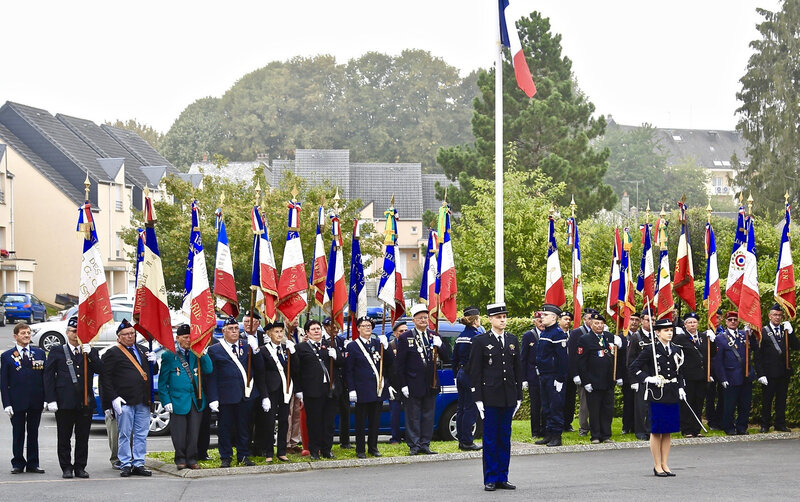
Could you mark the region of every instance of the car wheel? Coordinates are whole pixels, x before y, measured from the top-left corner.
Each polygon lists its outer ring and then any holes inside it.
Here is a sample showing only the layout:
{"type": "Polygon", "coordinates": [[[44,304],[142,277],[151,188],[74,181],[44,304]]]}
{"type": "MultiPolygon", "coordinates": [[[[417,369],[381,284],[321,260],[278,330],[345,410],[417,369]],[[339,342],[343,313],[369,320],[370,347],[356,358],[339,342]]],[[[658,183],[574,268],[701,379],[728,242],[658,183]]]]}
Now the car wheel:
{"type": "Polygon", "coordinates": [[[0,327],[4,327],[6,324],[6,319],[4,315],[0,315],[0,327]]]}
{"type": "MultiPolygon", "coordinates": [[[[437,430],[440,439],[446,441],[453,441],[457,440],[456,418],[457,404],[453,403],[447,408],[441,416],[437,430]]],[[[473,435],[476,439],[482,437],[482,421],[479,416],[473,426],[473,435]]]]}
{"type": "Polygon", "coordinates": [[[32,311],[29,315],[27,322],[29,325],[34,324],[35,321],[33,320],[35,319],[34,314],[32,311]]]}
{"type": "Polygon", "coordinates": [[[65,343],[63,336],[60,333],[52,331],[54,332],[48,332],[41,336],[39,343],[40,348],[48,352],[54,348],[65,343]]]}
{"type": "Polygon", "coordinates": [[[168,435],[170,427],[170,414],[162,405],[160,401],[156,400],[154,403],[154,410],[151,414],[150,421],[149,435],[160,436],[168,435]]]}

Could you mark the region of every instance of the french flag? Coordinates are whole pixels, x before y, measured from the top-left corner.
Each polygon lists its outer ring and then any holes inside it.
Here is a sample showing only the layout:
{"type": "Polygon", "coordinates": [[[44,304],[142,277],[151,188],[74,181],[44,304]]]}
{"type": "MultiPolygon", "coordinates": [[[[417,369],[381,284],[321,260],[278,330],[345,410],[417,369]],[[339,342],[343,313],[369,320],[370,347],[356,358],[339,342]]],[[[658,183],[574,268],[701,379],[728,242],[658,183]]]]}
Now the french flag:
{"type": "Polygon", "coordinates": [[[344,331],[344,317],[343,313],[347,300],[343,261],[341,228],[339,218],[337,214],[331,214],[331,226],[332,240],[328,264],[324,304],[329,305],[329,312],[334,323],[338,325],[340,331],[344,331]]]}
{"type": "Polygon", "coordinates": [[[622,249],[620,265],[620,272],[621,274],[618,298],[619,304],[618,309],[620,317],[620,322],[623,333],[627,335],[629,328],[631,316],[635,310],[635,304],[634,287],[630,263],[630,251],[632,247],[632,240],[627,226],[623,231],[622,242],[622,249]]]}
{"type": "Polygon", "coordinates": [[[251,212],[251,227],[254,234],[251,275],[251,290],[256,290],[256,304],[258,309],[262,311],[266,320],[273,323],[276,317],[276,306],[278,302],[278,277],[271,240],[266,222],[261,215],[259,206],[254,206],[251,212]]]}
{"type": "Polygon", "coordinates": [[[782,234],[776,273],[774,293],[775,300],[779,303],[786,312],[790,319],[794,319],[796,315],[796,298],[794,273],[790,242],[790,225],[791,221],[790,212],[790,206],[787,201],[785,205],[785,221],[782,234]]]}
{"type": "Polygon", "coordinates": [[[667,221],[663,219],[657,220],[655,229],[656,235],[656,244],[660,246],[658,277],[655,293],[655,302],[657,309],[657,319],[665,318],[673,321],[674,301],[672,294],[672,284],[668,257],[667,240],[667,221]]]}
{"type": "Polygon", "coordinates": [[[277,308],[290,324],[294,322],[307,306],[307,296],[308,284],[299,233],[299,213],[302,206],[293,198],[288,205],[288,226],[287,239],[283,254],[282,269],[277,291],[279,296],[277,308]]]}
{"type": "Polygon", "coordinates": [[[637,277],[636,291],[643,297],[643,310],[650,311],[654,308],[655,284],[655,273],[653,256],[652,251],[650,224],[640,225],[640,230],[642,234],[642,255],[640,265],[640,270],[637,277]]]}
{"type": "Polygon", "coordinates": [[[678,204],[680,211],[679,217],[681,226],[675,272],[675,291],[678,297],[684,300],[692,311],[696,310],[696,302],[694,286],[692,255],[689,237],[689,231],[686,211],[687,207],[683,201],[679,201],[678,204]]]}
{"type": "Polygon", "coordinates": [[[102,326],[113,319],[102,258],[100,253],[99,244],[91,212],[91,206],[88,198],[79,209],[79,217],[77,227],[77,231],[83,235],[83,249],[81,261],[77,334],[82,343],[90,343],[97,335],[102,326]]]}
{"type": "MultiPolygon", "coordinates": [[[[439,251],[437,257],[437,269],[439,273],[436,277],[435,291],[439,304],[439,310],[449,322],[455,323],[457,316],[456,302],[457,286],[453,252],[450,234],[450,219],[451,213],[449,205],[443,204],[440,208],[438,226],[439,251]]],[[[563,282],[562,284],[562,296],[563,294],[563,282]]]]}
{"type": "Polygon", "coordinates": [[[734,238],[726,283],[726,295],[731,302],[738,308],[740,308],[744,270],[746,262],[747,236],[746,219],[744,207],[740,206],[738,211],[737,226],[734,238]]]}
{"type": "Polygon", "coordinates": [[[708,319],[709,329],[716,330],[719,324],[717,313],[722,303],[720,286],[716,244],[715,237],[711,223],[709,221],[706,225],[705,245],[706,257],[706,270],[704,292],[704,300],[708,313],[708,319]]]}
{"type": "Polygon", "coordinates": [[[757,259],[754,230],[754,222],[751,215],[747,222],[747,238],[745,252],[745,263],[742,280],[742,285],[739,309],[739,316],[742,321],[754,328],[753,333],[756,337],[759,343],[761,342],[761,332],[762,324],[760,298],[758,283],[757,268],[757,259]]]}
{"type": "Polygon", "coordinates": [[[582,307],[584,303],[582,285],[581,258],[577,223],[575,217],[570,217],[567,222],[568,234],[568,238],[567,245],[572,246],[572,284],[574,320],[573,328],[582,325],[582,307]]]}
{"type": "Polygon", "coordinates": [[[367,295],[365,285],[366,282],[363,269],[360,245],[360,224],[357,218],[354,223],[351,245],[350,281],[349,294],[349,306],[352,329],[352,338],[355,340],[358,336],[357,326],[355,321],[367,314],[367,295]]]}
{"type": "Polygon", "coordinates": [[[548,245],[546,267],[546,281],[544,303],[560,306],[565,304],[566,300],[562,274],[555,236],[554,223],[554,218],[550,215],[549,222],[548,245]]]}
{"type": "Polygon", "coordinates": [[[536,88],[523,51],[521,45],[520,39],[513,20],[507,17],[507,8],[509,4],[509,0],[499,0],[500,20],[500,38],[502,45],[509,48],[511,54],[513,66],[517,83],[520,89],[531,99],[536,93],[536,88]],[[508,26],[513,28],[509,33],[508,26]]]}
{"type": "Polygon", "coordinates": [[[324,209],[321,205],[318,210],[318,218],[316,232],[314,251],[314,259],[313,263],[310,283],[311,287],[314,291],[314,298],[318,305],[322,307],[325,303],[325,286],[327,275],[328,264],[324,251],[324,245],[322,235],[322,231],[324,227],[324,209]]]}
{"type": "Polygon", "coordinates": [[[615,229],[615,239],[613,248],[608,290],[607,295],[606,312],[616,324],[619,320],[618,307],[620,284],[620,264],[622,248],[619,229],[615,229]]]}
{"type": "Polygon", "coordinates": [[[217,307],[230,317],[238,317],[239,313],[238,297],[234,278],[232,260],[222,208],[218,208],[215,213],[216,219],[217,241],[214,277],[214,294],[217,299],[217,307]]]}
{"type": "Polygon", "coordinates": [[[437,234],[434,229],[430,229],[427,247],[427,251],[423,269],[423,273],[420,290],[420,299],[426,303],[429,311],[429,328],[435,330],[437,325],[436,319],[438,315],[438,299],[435,291],[435,287],[437,272],[437,234]]]}
{"type": "Polygon", "coordinates": [[[381,277],[377,297],[391,310],[391,318],[392,324],[405,313],[405,303],[403,294],[402,277],[396,266],[396,256],[395,247],[397,236],[397,211],[393,205],[384,213],[387,217],[384,230],[385,236],[384,244],[386,248],[384,256],[383,269],[381,277]]]}
{"type": "Polygon", "coordinates": [[[182,309],[184,313],[190,320],[190,338],[192,351],[199,357],[207,345],[216,325],[216,316],[208,278],[204,253],[199,226],[199,209],[197,200],[193,200],[191,207],[191,218],[192,222],[185,280],[182,309]]]}
{"type": "Polygon", "coordinates": [[[144,214],[145,223],[144,246],[144,252],[133,312],[133,317],[136,323],[134,328],[150,340],[155,340],[168,350],[175,352],[174,340],[172,331],[170,314],[167,302],[166,289],[163,272],[163,268],[156,237],[155,228],[156,218],[155,209],[148,190],[146,188],[144,214]]]}

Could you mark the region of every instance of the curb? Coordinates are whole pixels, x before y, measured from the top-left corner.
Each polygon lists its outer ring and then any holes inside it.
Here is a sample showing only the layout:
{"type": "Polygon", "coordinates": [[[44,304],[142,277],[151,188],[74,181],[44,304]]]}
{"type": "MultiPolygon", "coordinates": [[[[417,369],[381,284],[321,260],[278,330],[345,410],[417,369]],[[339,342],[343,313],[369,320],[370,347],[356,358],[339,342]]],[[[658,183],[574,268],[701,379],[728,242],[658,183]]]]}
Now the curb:
{"type": "MultiPolygon", "coordinates": [[[[146,466],[161,473],[182,478],[193,479],[254,474],[281,473],[299,472],[317,470],[433,462],[483,458],[481,451],[432,455],[405,456],[308,462],[304,461],[292,463],[263,465],[244,467],[177,470],[176,466],[156,459],[146,458],[145,462],[146,466]]],[[[541,455],[644,448],[649,448],[649,441],[631,441],[610,443],[570,445],[550,448],[526,443],[512,443],[512,456],[541,455]]],[[[778,440],[800,439],[800,432],[778,433],[764,433],[742,436],[725,436],[673,439],[672,445],[675,446],[778,440]]]]}

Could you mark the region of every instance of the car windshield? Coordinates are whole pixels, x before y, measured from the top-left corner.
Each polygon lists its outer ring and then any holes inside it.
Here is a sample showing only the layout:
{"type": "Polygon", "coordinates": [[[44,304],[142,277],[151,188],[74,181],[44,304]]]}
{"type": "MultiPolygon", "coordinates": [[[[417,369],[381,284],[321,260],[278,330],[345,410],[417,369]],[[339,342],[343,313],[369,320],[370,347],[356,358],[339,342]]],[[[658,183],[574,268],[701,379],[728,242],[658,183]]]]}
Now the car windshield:
{"type": "Polygon", "coordinates": [[[13,295],[7,294],[0,297],[0,301],[6,303],[27,303],[27,298],[23,295],[13,295]]]}

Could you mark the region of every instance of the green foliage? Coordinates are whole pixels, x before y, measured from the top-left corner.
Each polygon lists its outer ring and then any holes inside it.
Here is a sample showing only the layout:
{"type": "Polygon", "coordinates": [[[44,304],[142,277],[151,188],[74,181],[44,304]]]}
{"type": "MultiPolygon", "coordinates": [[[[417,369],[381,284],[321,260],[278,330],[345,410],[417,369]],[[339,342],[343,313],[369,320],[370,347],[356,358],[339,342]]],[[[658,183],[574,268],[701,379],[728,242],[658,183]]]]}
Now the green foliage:
{"type": "Polygon", "coordinates": [[[151,145],[154,149],[159,150],[165,135],[150,126],[139,122],[135,119],[130,119],[125,121],[119,120],[112,122],[106,122],[106,125],[130,131],[137,134],[151,145]]]}
{"type": "MultiPolygon", "coordinates": [[[[232,258],[239,303],[244,308],[249,308],[252,247],[251,211],[255,198],[254,183],[235,183],[221,178],[206,176],[200,189],[174,177],[167,178],[167,191],[175,202],[155,202],[158,221],[156,229],[166,285],[171,307],[178,308],[182,301],[191,219],[190,210],[192,198],[198,200],[200,209],[200,227],[209,278],[213,283],[216,243],[215,210],[219,207],[220,195],[225,195],[223,210],[232,258]]],[[[283,184],[263,194],[262,215],[266,219],[279,273],[286,239],[287,203],[292,197],[291,190],[295,187],[299,190],[298,200],[303,204],[300,216],[300,234],[307,275],[310,275],[313,256],[317,209],[324,199],[327,211],[335,190],[329,186],[309,187],[306,181],[290,174],[284,180],[283,184]]],[[[345,268],[345,276],[349,277],[349,267],[352,226],[362,202],[356,200],[347,202],[340,211],[343,232],[345,268]]],[[[381,256],[382,236],[375,234],[372,223],[363,223],[361,229],[361,247],[366,269],[369,261],[381,256]]],[[[124,237],[126,243],[135,247],[136,243],[135,226],[142,226],[142,212],[134,215],[135,227],[127,230],[124,237]]],[[[330,248],[330,225],[327,223],[323,237],[326,257],[330,248]]],[[[262,173],[256,173],[254,179],[260,177],[262,173]]]]}
{"type": "Polygon", "coordinates": [[[783,193],[788,190],[793,204],[800,201],[798,179],[800,160],[800,90],[797,83],[800,66],[800,0],[784,0],[780,11],[772,12],[765,9],[756,9],[765,19],[756,27],[762,37],[749,44],[754,51],[748,63],[746,72],[740,81],[742,86],[736,97],[741,103],[737,128],[747,143],[748,164],[741,163],[737,157],[731,160],[736,169],[743,169],[737,177],[737,184],[765,199],[761,203],[768,215],[775,217],[783,210],[783,193]]]}
{"type": "MultiPolygon", "coordinates": [[[[570,59],[561,55],[561,36],[550,32],[549,20],[536,11],[518,21],[522,44],[537,87],[537,94],[530,100],[517,86],[509,53],[504,53],[503,76],[504,144],[514,143],[519,157],[519,171],[531,171],[537,169],[557,183],[564,183],[564,190],[551,198],[560,206],[567,206],[572,195],[581,202],[579,216],[594,214],[600,208],[610,209],[617,200],[613,192],[602,180],[607,168],[608,151],[591,147],[590,141],[602,135],[606,125],[605,118],[593,118],[594,107],[579,90],[572,74],[570,59]]],[[[448,200],[455,210],[476,203],[471,195],[477,179],[489,180],[494,178],[494,106],[495,102],[494,69],[480,72],[478,76],[479,97],[474,100],[472,124],[475,143],[440,149],[436,160],[444,169],[449,178],[459,182],[461,190],[449,189],[448,200]]]]}
{"type": "Polygon", "coordinates": [[[254,160],[257,154],[266,154],[271,158],[290,158],[298,148],[349,148],[352,161],[389,162],[422,162],[424,170],[435,166],[436,151],[440,148],[472,140],[468,125],[477,77],[475,72],[461,79],[456,68],[422,50],[405,50],[398,56],[369,52],[344,64],[338,64],[333,56],[296,57],[284,62],[276,61],[244,76],[220,98],[204,98],[188,106],[166,134],[164,153],[176,166],[185,167],[201,159],[204,153],[219,153],[233,160],[254,160]]]}

